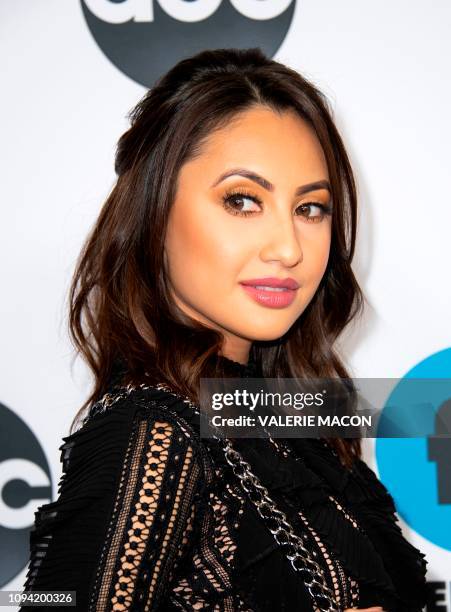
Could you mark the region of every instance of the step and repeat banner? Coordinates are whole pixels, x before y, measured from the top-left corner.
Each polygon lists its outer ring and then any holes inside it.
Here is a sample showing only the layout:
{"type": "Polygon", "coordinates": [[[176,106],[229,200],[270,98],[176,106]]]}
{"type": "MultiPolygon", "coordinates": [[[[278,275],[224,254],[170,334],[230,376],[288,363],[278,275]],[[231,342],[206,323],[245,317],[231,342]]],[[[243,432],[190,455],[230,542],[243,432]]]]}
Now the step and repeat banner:
{"type": "MultiPolygon", "coordinates": [[[[158,77],[181,59],[206,48],[260,46],[268,55],[300,71],[328,96],[355,169],[360,202],[358,236],[354,270],[367,298],[366,314],[342,338],[340,347],[354,377],[393,378],[394,388],[409,378],[451,378],[451,283],[450,262],[451,194],[449,188],[451,125],[448,112],[451,105],[451,3],[444,1],[386,0],[95,0],[2,0],[0,4],[2,81],[1,110],[1,240],[0,471],[0,589],[22,589],[27,567],[29,533],[37,506],[55,499],[61,468],[58,448],[74,415],[87,396],[90,383],[88,370],[74,357],[67,333],[67,291],[79,248],[114,182],[113,158],[116,141],[128,125],[126,115],[158,77]]],[[[427,556],[432,596],[428,611],[451,611],[451,439],[435,453],[426,438],[391,438],[364,441],[365,458],[394,496],[404,535],[427,556]]],[[[428,429],[434,432],[434,416],[451,423],[451,395],[441,385],[429,417],[428,429]]],[[[391,410],[388,392],[386,410],[391,410]]]]}

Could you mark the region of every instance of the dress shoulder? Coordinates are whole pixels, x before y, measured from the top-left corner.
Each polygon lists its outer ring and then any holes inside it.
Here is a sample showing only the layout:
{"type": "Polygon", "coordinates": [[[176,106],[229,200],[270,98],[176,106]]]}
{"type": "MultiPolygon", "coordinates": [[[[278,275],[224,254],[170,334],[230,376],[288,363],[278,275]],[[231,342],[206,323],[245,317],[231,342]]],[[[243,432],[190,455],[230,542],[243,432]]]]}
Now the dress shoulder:
{"type": "Polygon", "coordinates": [[[155,610],[164,598],[173,573],[191,545],[191,536],[196,504],[203,481],[203,460],[200,446],[190,422],[189,405],[157,389],[154,393],[140,391],[117,401],[105,411],[95,411],[79,430],[63,439],[64,443],[60,446],[63,469],[56,501],[40,506],[35,514],[35,523],[30,535],[30,558],[24,590],[76,590],[76,610],[90,611],[155,610]]]}

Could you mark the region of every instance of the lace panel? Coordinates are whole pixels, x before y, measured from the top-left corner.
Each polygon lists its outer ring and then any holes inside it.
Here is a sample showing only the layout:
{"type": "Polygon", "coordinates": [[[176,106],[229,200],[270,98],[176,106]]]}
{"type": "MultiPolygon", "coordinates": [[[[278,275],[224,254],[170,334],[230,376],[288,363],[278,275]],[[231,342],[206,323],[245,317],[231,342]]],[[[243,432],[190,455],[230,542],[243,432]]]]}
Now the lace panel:
{"type": "Polygon", "coordinates": [[[208,500],[205,505],[201,523],[199,527],[200,538],[192,554],[192,558],[184,575],[178,579],[173,587],[171,601],[183,610],[208,610],[238,612],[243,612],[249,609],[236,592],[232,583],[231,576],[234,565],[234,555],[237,547],[235,538],[243,511],[244,501],[241,491],[237,491],[233,485],[226,483],[224,488],[213,487],[208,494],[208,500]]]}
{"type": "Polygon", "coordinates": [[[160,420],[149,420],[148,416],[138,420],[125,457],[118,488],[112,518],[102,554],[90,604],[90,610],[123,612],[139,601],[144,611],[153,609],[171,579],[176,559],[180,557],[180,552],[188,543],[193,517],[192,501],[200,469],[193,456],[193,450],[186,433],[178,425],[165,420],[164,415],[160,420]]]}

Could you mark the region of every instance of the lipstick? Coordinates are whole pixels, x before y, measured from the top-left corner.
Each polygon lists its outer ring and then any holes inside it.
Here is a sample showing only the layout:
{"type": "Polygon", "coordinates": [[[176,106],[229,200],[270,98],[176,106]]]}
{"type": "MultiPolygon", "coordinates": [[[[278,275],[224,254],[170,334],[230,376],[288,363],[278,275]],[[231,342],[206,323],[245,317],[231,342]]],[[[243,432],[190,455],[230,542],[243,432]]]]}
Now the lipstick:
{"type": "Polygon", "coordinates": [[[268,307],[275,308],[282,308],[291,304],[296,296],[296,291],[299,287],[298,282],[291,278],[280,279],[275,277],[265,277],[241,281],[240,283],[245,291],[257,302],[268,307]]]}

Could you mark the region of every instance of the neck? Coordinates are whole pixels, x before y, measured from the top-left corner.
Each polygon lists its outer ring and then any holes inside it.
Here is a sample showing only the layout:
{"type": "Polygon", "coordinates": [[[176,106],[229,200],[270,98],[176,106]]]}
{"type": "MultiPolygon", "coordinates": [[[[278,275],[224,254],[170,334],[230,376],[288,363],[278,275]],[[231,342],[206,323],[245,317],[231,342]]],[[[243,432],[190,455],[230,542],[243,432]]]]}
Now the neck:
{"type": "Polygon", "coordinates": [[[220,354],[227,358],[231,360],[239,363],[245,365],[249,362],[250,350],[252,342],[239,338],[228,338],[226,337],[225,341],[224,346],[220,354]]]}
{"type": "Polygon", "coordinates": [[[245,359],[241,357],[241,358],[238,357],[233,354],[227,353],[229,354],[221,353],[220,354],[221,356],[234,362],[242,365],[244,366],[248,365],[249,357],[245,359]]]}

